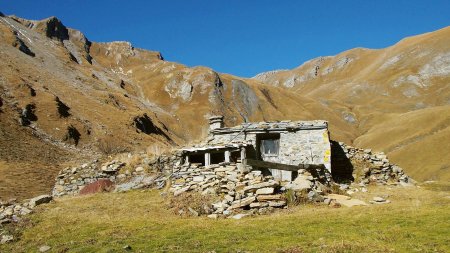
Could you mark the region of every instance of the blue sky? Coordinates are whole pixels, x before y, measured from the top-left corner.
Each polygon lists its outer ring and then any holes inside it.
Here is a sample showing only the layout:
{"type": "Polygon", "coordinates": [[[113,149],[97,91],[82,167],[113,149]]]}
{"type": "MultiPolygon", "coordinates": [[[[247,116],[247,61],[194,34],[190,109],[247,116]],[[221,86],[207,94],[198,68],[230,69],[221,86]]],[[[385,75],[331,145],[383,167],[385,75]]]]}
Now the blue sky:
{"type": "Polygon", "coordinates": [[[13,14],[30,19],[40,19],[55,15],[62,20],[65,25],[82,31],[90,40],[100,42],[121,40],[129,41],[136,47],[162,52],[166,60],[179,62],[191,66],[202,65],[210,67],[217,71],[247,77],[269,70],[293,68],[308,60],[319,56],[332,55],[356,47],[381,48],[389,46],[405,37],[439,29],[450,25],[450,1],[386,0],[368,1],[328,1],[318,0],[312,1],[226,0],[159,1],[69,0],[62,1],[38,0],[32,1],[10,0],[1,0],[0,11],[6,14],[13,14]]]}

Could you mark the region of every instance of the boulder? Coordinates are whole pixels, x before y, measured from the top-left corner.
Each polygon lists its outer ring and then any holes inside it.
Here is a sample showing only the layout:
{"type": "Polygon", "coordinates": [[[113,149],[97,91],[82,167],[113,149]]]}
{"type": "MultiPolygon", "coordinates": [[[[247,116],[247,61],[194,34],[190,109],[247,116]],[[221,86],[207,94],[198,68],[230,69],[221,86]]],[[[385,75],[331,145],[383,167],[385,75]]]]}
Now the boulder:
{"type": "Polygon", "coordinates": [[[29,206],[32,208],[36,206],[41,204],[48,203],[52,200],[52,196],[48,195],[41,195],[31,199],[29,203],[29,206]]]}
{"type": "Polygon", "coordinates": [[[336,200],[336,202],[344,206],[350,207],[357,206],[367,206],[367,202],[366,204],[364,201],[357,199],[338,199],[340,200],[336,200]]]}
{"type": "Polygon", "coordinates": [[[82,189],[80,191],[80,195],[92,194],[94,193],[105,192],[109,192],[114,189],[114,183],[108,179],[100,179],[95,182],[91,183],[87,185],[82,189]]]}
{"type": "Polygon", "coordinates": [[[310,176],[306,176],[300,175],[292,182],[289,182],[285,187],[286,189],[290,189],[296,191],[300,191],[306,189],[310,189],[312,186],[313,185],[311,181],[310,180],[310,176]]]}

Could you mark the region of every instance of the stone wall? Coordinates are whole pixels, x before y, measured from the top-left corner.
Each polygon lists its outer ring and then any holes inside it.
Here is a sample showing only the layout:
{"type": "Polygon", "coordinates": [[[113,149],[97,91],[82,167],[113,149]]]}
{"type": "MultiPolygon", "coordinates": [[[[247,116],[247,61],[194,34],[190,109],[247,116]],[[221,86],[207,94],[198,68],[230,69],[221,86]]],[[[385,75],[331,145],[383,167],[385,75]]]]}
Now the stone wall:
{"type": "Polygon", "coordinates": [[[69,167],[62,170],[55,179],[55,185],[51,195],[58,197],[68,195],[76,195],[87,185],[102,179],[107,179],[111,181],[115,184],[117,189],[140,188],[154,183],[155,175],[163,174],[172,171],[172,168],[180,165],[182,161],[182,154],[179,152],[174,152],[168,155],[162,155],[155,157],[148,157],[145,155],[139,156],[140,162],[134,165],[128,164],[126,161],[114,160],[101,164],[98,160],[75,167],[69,167]]]}
{"type": "Polygon", "coordinates": [[[338,142],[345,154],[352,164],[362,163],[362,168],[353,168],[353,176],[354,180],[362,185],[366,185],[370,183],[374,183],[383,185],[388,184],[408,186],[415,184],[415,181],[405,174],[402,168],[395,164],[391,163],[386,154],[382,152],[375,152],[370,149],[364,149],[353,147],[342,142],[338,142]]]}
{"type": "MultiPolygon", "coordinates": [[[[279,153],[278,157],[271,158],[270,161],[289,165],[310,164],[324,164],[328,171],[331,172],[331,151],[329,137],[327,129],[304,129],[306,130],[288,131],[272,131],[268,133],[275,133],[280,134],[279,153]]],[[[226,144],[234,142],[239,143],[247,143],[252,146],[253,150],[249,150],[248,158],[259,159],[259,157],[254,157],[259,152],[254,148],[258,147],[257,140],[258,133],[252,132],[242,132],[238,133],[234,132],[233,133],[215,134],[211,137],[209,144],[226,144]]],[[[283,172],[283,178],[290,178],[290,172],[283,172]]]]}
{"type": "Polygon", "coordinates": [[[294,191],[304,191],[305,195],[312,200],[322,192],[325,186],[321,182],[320,178],[316,177],[304,170],[299,170],[299,176],[291,183],[275,181],[273,176],[264,176],[262,172],[258,170],[250,171],[250,169],[240,169],[243,165],[239,163],[224,163],[205,166],[198,164],[186,164],[173,168],[170,191],[175,197],[191,191],[204,195],[220,196],[220,200],[214,203],[203,211],[208,210],[206,214],[211,218],[226,217],[230,216],[235,217],[242,217],[242,215],[257,214],[262,214],[270,212],[277,208],[284,208],[287,204],[285,193],[290,189],[294,191]]]}

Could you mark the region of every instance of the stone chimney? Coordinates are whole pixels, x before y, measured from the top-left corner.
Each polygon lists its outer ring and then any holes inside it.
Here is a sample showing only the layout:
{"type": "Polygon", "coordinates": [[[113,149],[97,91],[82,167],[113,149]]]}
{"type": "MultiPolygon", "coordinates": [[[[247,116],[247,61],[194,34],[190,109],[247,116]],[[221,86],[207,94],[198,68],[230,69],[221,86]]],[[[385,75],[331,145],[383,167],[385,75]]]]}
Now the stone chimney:
{"type": "Polygon", "coordinates": [[[215,129],[222,128],[224,127],[224,123],[223,121],[224,117],[222,116],[211,116],[209,119],[209,125],[210,125],[209,129],[210,131],[215,129]]]}

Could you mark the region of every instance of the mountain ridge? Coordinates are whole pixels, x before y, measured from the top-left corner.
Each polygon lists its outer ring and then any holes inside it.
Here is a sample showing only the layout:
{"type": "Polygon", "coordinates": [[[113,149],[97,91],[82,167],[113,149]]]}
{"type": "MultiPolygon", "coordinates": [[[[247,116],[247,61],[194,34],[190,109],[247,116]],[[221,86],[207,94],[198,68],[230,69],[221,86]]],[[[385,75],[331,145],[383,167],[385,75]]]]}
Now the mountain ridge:
{"type": "MultiPolygon", "coordinates": [[[[195,142],[207,136],[209,116],[217,114],[225,116],[225,123],[230,126],[247,121],[294,120],[324,119],[329,121],[332,139],[368,148],[373,147],[394,156],[392,160],[404,167],[410,175],[419,180],[450,179],[449,164],[450,157],[434,146],[441,143],[435,137],[448,139],[448,120],[435,120],[449,117],[450,105],[449,72],[446,65],[450,58],[450,27],[437,34],[430,32],[404,46],[373,50],[352,49],[334,56],[313,59],[291,70],[278,71],[265,78],[243,78],[219,72],[204,66],[188,67],[180,63],[165,61],[160,52],[136,48],[128,42],[92,42],[80,31],[66,27],[57,17],[34,21],[4,15],[0,19],[0,62],[1,117],[7,119],[2,127],[3,132],[20,133],[21,140],[12,140],[0,134],[0,144],[11,157],[0,165],[2,171],[0,195],[11,196],[29,196],[30,192],[7,192],[19,180],[31,182],[26,173],[17,177],[14,172],[19,166],[30,172],[41,165],[52,167],[42,159],[37,143],[45,143],[60,151],[66,162],[55,166],[45,173],[46,179],[65,166],[116,152],[137,151],[145,149],[164,149],[195,142]],[[31,138],[36,152],[25,163],[15,156],[23,150],[25,138],[31,138]],[[421,144],[425,145],[427,158],[416,159],[410,152],[420,150],[421,144]],[[407,133],[399,139],[396,124],[407,133]],[[427,165],[426,174],[419,169],[427,165]],[[391,145],[401,145],[396,150],[391,145]],[[47,141],[38,136],[47,136],[47,141]],[[413,120],[416,126],[409,125],[413,120]]],[[[49,186],[44,185],[33,190],[34,195],[49,186]]]]}

